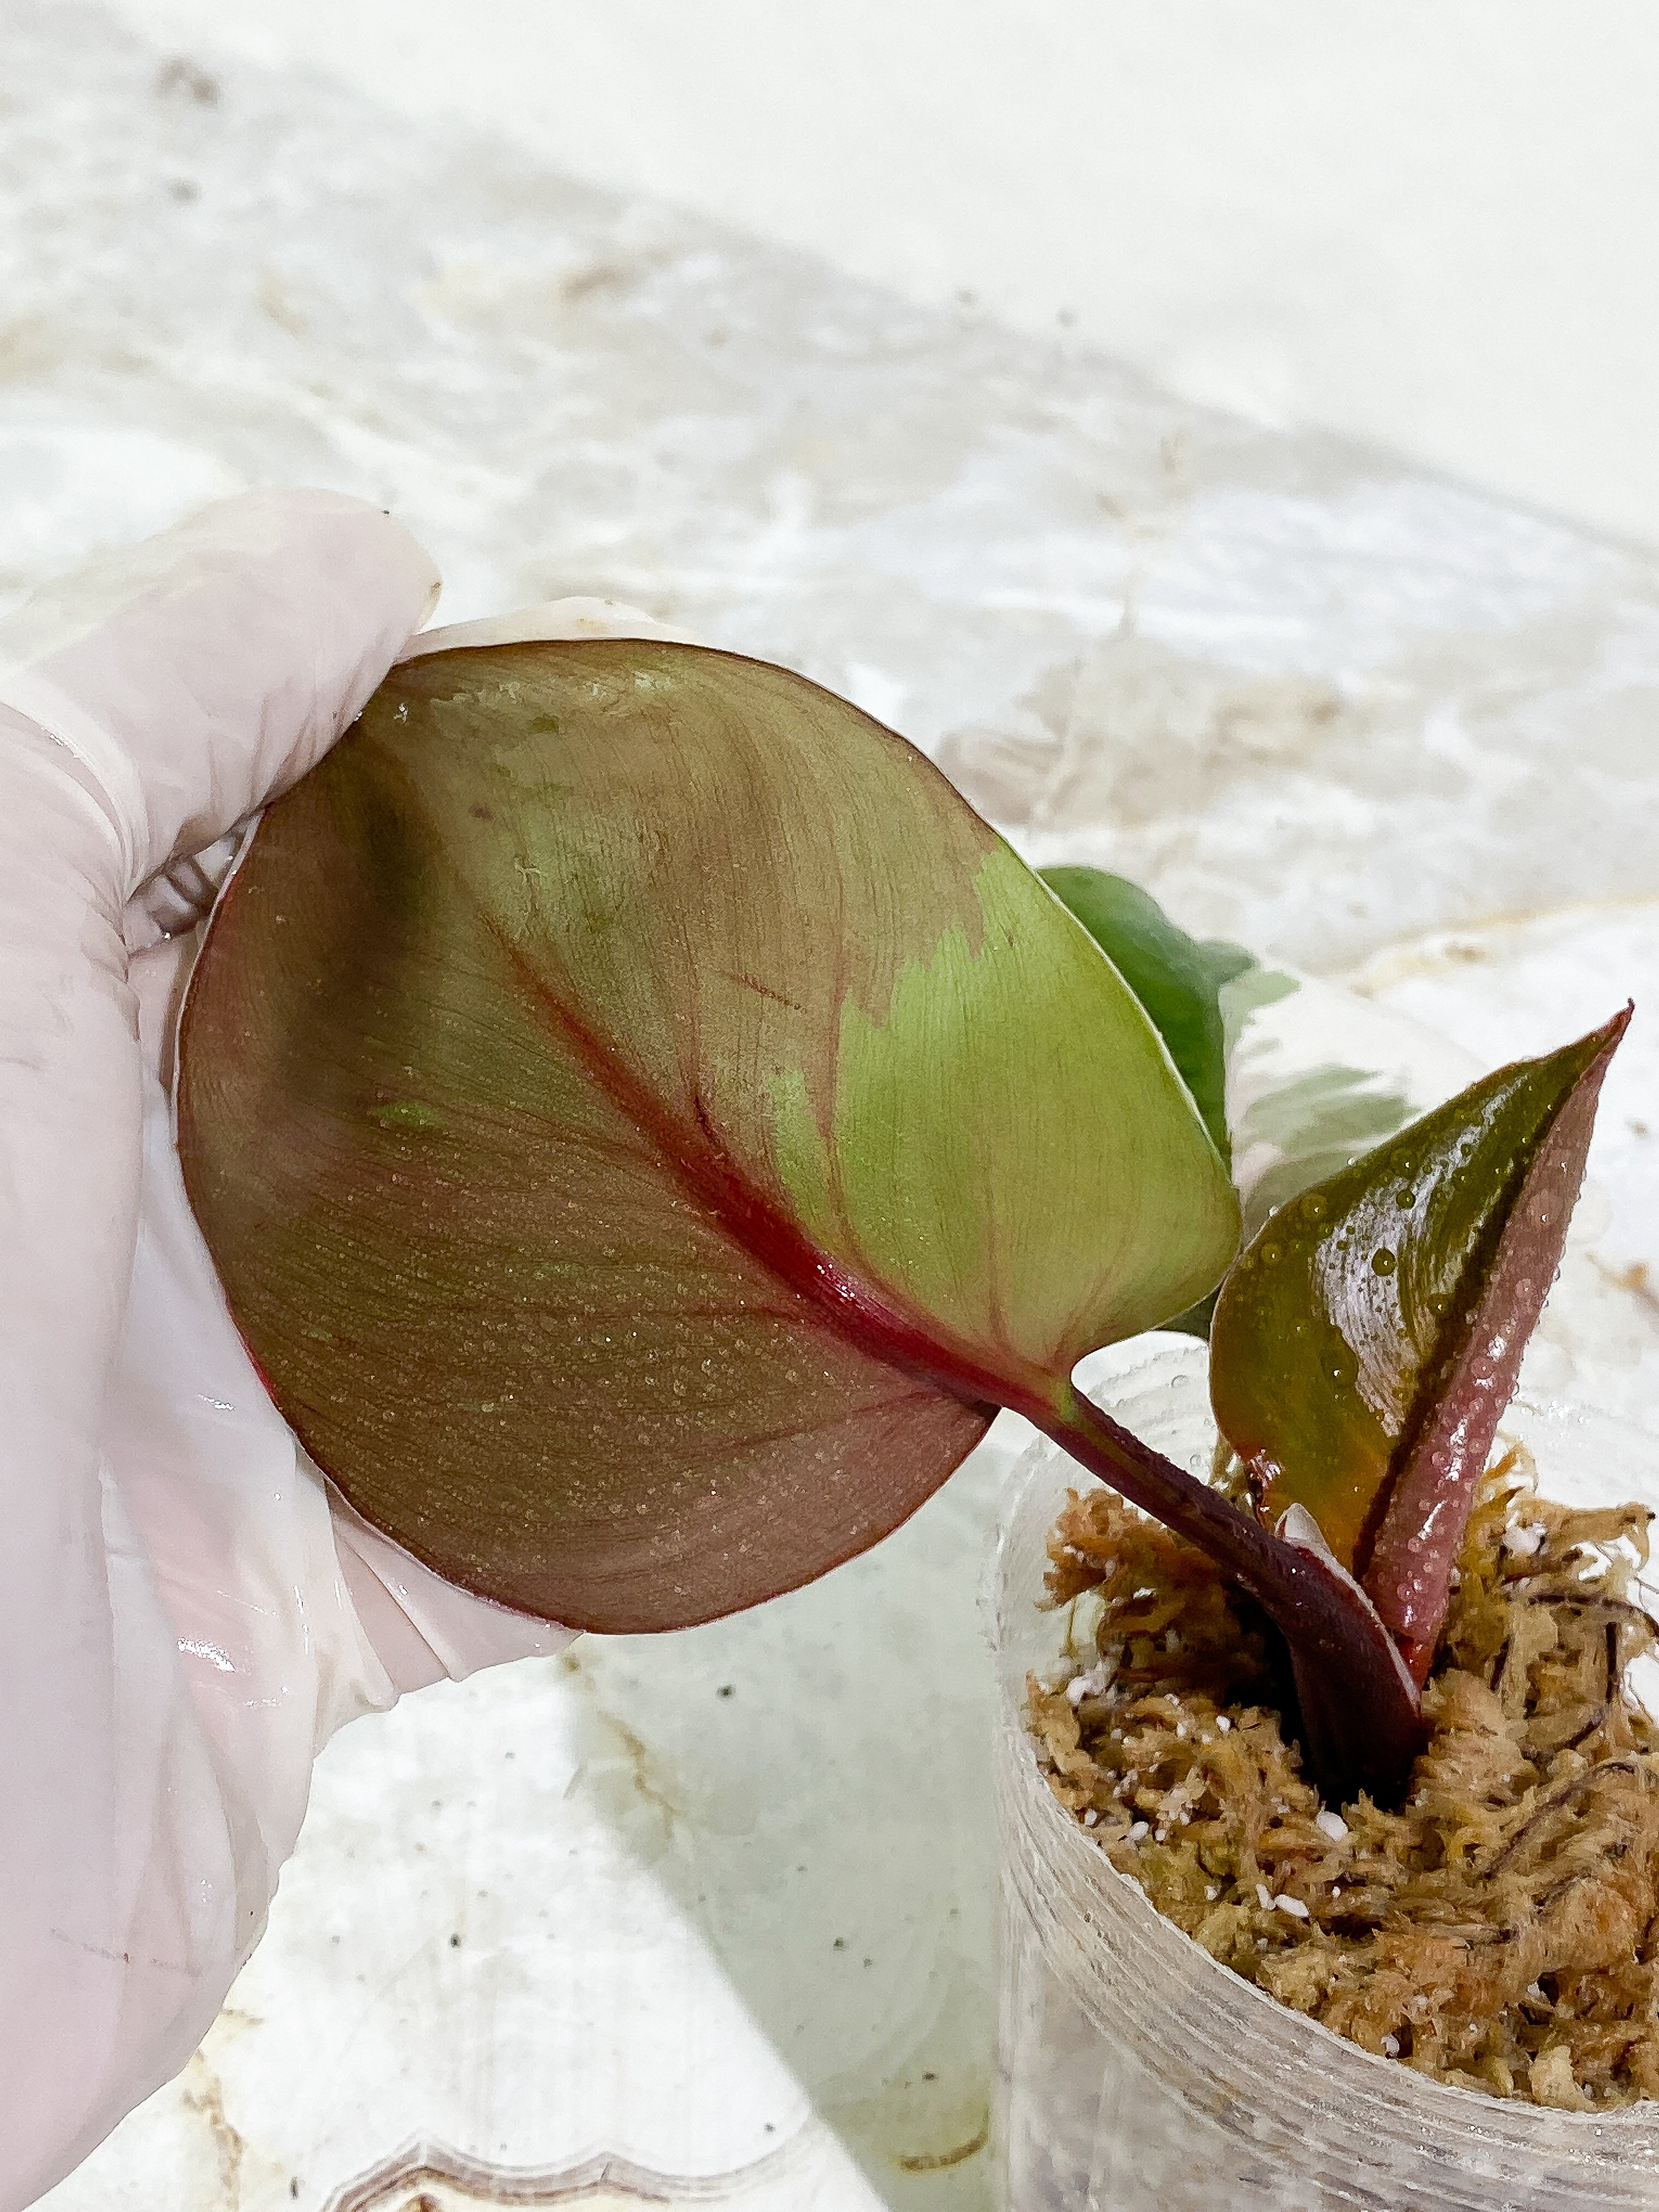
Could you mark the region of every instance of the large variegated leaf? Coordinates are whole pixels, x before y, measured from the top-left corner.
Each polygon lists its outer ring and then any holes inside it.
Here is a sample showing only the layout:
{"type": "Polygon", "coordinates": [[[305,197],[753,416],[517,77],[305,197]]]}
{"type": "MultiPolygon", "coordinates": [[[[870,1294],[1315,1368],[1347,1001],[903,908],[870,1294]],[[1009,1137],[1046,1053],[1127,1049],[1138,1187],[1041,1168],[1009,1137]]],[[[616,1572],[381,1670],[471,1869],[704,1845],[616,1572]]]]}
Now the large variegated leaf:
{"type": "Polygon", "coordinates": [[[1237,1207],[1220,1163],[1146,1014],[1084,931],[917,752],[853,708],[783,670],[683,646],[614,641],[437,653],[394,672],[352,734],[265,817],[210,929],[182,1026],[179,1131],[189,1190],[251,1350],[303,1442],[365,1515],[449,1577],[506,1602],[580,1626],[655,1629],[723,1613],[805,1580],[872,1542],[915,1508],[979,1437],[995,1402],[1054,1406],[1081,1352],[1163,1320],[1214,1283],[1237,1238],[1237,1207]]]}
{"type": "Polygon", "coordinates": [[[1449,1574],[1474,1492],[1556,1267],[1580,1182],[1601,1081],[1629,1014],[1557,1053],[1501,1069],[1284,1206],[1267,1223],[1230,1273],[1217,1302],[1212,1332],[1212,1391],[1218,1426],[1252,1472],[1267,1518],[1297,1504],[1310,1510],[1340,1563],[1357,1573],[1420,1679],[1443,1615],[1449,1574]]]}

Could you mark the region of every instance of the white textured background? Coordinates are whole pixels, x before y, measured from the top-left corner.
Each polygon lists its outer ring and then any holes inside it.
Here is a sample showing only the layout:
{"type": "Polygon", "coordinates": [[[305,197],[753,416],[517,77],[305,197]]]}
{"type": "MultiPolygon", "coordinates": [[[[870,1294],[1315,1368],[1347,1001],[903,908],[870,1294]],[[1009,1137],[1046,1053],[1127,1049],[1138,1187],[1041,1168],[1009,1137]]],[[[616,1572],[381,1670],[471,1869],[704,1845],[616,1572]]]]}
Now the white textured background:
{"type": "Polygon", "coordinates": [[[459,118],[507,135],[552,166],[617,191],[649,193],[732,222],[937,306],[961,296],[1036,333],[1064,330],[1193,397],[1270,422],[1335,427],[1537,507],[1659,543],[1659,20],[1648,0],[122,0],[125,17],[173,42],[207,38],[270,60],[324,66],[410,117],[459,118]]]}

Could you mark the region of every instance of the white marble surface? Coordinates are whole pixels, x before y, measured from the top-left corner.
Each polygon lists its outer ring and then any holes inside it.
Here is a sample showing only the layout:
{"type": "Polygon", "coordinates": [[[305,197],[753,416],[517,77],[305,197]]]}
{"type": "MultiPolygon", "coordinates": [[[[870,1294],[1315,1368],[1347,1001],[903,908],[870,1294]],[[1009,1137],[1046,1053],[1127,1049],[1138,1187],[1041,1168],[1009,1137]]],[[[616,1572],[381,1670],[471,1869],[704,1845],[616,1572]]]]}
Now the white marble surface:
{"type": "Polygon", "coordinates": [[[1659,244],[1659,22],[1640,0],[1563,12],[1556,0],[1164,0],[1056,8],[1050,0],[114,0],[120,15],[171,41],[222,40],[267,64],[312,58],[410,117],[470,118],[601,188],[655,193],[937,305],[968,291],[1004,319],[1047,337],[1067,328],[1189,398],[1273,422],[1316,421],[1580,522],[1659,543],[1659,453],[1649,428],[1659,346],[1659,302],[1639,276],[1659,244]]]}
{"type": "MultiPolygon", "coordinates": [[[[1305,1055],[1407,1078],[1553,1041],[1635,993],[1645,1003],[1607,1091],[1585,1243],[1560,1287],[1540,1380],[1659,1425],[1659,1104],[1654,1107],[1659,574],[1650,564],[1322,439],[1274,436],[1176,404],[1094,359],[913,307],[670,210],[580,191],[481,137],[441,136],[298,76],[161,58],[91,9],[9,0],[0,105],[0,594],[243,483],[311,480],[378,496],[424,535],[446,569],[452,618],[563,591],[612,594],[840,688],[930,748],[1034,859],[1093,858],[1139,877],[1194,930],[1227,934],[1362,995],[1309,994],[1305,1055]]],[[[807,1593],[678,1638],[602,1642],[415,1699],[333,1744],[266,1938],[200,2056],[49,2200],[56,2212],[427,2211],[500,2197],[630,2202],[668,2175],[689,2200],[824,2212],[985,2212],[991,2027],[988,1670],[974,1614],[979,1550],[1018,1425],[1009,1421],[898,1537],[807,1593]]]]}

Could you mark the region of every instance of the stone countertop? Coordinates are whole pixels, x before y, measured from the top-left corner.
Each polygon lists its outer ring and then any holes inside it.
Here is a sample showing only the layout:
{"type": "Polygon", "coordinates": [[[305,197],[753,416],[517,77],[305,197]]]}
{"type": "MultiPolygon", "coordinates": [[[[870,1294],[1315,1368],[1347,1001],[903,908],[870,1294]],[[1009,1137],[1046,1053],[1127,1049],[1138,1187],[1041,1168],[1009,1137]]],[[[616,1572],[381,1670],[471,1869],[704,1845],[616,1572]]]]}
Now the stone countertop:
{"type": "MultiPolygon", "coordinates": [[[[1584,1029],[1631,994],[1645,1002],[1608,1083],[1580,1242],[1528,1380],[1659,1426],[1658,861],[1659,570],[1650,562],[1324,437],[1272,433],[1180,405],[1082,350],[1013,337],[975,314],[923,312],[696,219],[578,188],[481,137],[415,127],[320,81],[151,52],[96,9],[12,0],[0,111],[0,605],[44,574],[250,483],[325,483],[392,507],[438,556],[450,619],[570,592],[624,598],[720,645],[787,662],[854,699],[928,749],[1031,859],[1090,859],[1138,878],[1195,933],[1229,935],[1319,980],[1306,1003],[1407,1060],[1438,1036],[1484,1065],[1584,1029]]],[[[810,1590],[672,1639],[606,1639],[417,1697],[332,1744],[264,1942],[198,2057],[48,2200],[54,2212],[428,2212],[480,2203],[692,2201],[812,2212],[986,2212],[993,2014],[988,1665],[974,1609],[984,1533],[1021,1431],[1006,1416],[978,1453],[897,1536],[810,1590]]]]}

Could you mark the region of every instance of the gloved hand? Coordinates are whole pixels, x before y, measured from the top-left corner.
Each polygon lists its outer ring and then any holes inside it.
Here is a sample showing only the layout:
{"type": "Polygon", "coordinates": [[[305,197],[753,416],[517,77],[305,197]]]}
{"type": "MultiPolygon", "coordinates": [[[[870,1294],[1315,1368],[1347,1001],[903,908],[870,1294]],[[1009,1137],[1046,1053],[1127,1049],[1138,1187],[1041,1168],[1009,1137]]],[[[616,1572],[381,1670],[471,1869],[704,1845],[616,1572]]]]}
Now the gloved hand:
{"type": "MultiPolygon", "coordinates": [[[[190,926],[234,847],[227,835],[308,769],[349,723],[436,599],[436,574],[416,542],[380,511],[331,494],[252,494],[40,594],[0,625],[0,1474],[5,1588],[0,1611],[0,2212],[16,2212],[67,2172],[130,2108],[187,2062],[256,1939],[306,1808],[313,1757],[337,1726],[420,1684],[568,1642],[567,1634],[455,1591],[356,1519],[295,1443],[240,1345],[184,1196],[170,1130],[171,1048],[179,1002],[199,933],[190,926]]],[[[528,617],[421,640],[653,631],[654,625],[598,602],[569,602],[528,617]]]]}

